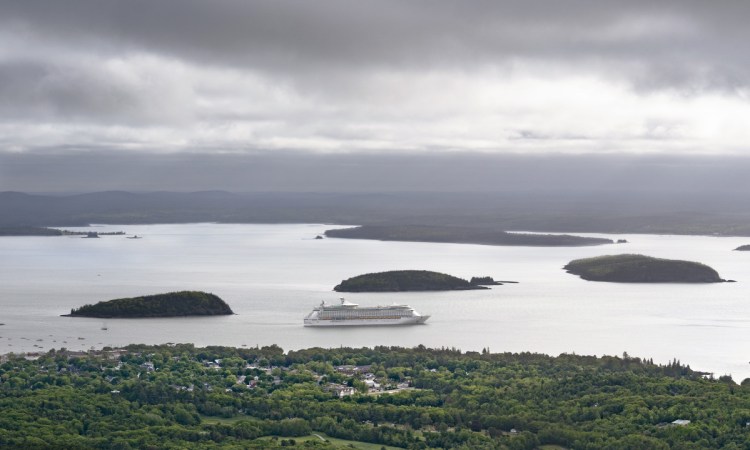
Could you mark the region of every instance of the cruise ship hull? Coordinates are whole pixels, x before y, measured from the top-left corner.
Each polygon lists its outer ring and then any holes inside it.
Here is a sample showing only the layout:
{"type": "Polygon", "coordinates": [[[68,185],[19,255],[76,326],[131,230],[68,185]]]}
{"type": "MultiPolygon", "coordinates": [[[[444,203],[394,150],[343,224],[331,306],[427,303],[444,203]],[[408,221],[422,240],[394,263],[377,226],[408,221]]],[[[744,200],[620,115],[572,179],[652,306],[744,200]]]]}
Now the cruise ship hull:
{"type": "Polygon", "coordinates": [[[355,303],[347,302],[344,298],[340,298],[340,304],[328,304],[324,301],[304,318],[304,326],[317,327],[368,326],[393,326],[423,324],[429,317],[417,313],[414,309],[407,305],[394,304],[386,306],[362,307],[355,303]]]}
{"type": "Polygon", "coordinates": [[[406,317],[390,319],[385,318],[357,319],[343,319],[339,320],[333,319],[321,319],[314,317],[304,319],[304,326],[309,327],[332,327],[355,326],[391,326],[410,325],[423,324],[431,316],[414,316],[412,317],[406,317]]]}

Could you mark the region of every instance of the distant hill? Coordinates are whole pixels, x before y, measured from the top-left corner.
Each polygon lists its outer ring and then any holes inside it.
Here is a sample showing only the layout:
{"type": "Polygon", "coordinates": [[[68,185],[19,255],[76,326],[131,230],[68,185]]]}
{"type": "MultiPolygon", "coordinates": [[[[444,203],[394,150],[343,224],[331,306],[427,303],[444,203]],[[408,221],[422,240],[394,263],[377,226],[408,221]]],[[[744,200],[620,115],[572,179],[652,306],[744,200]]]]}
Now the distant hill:
{"type": "Polygon", "coordinates": [[[734,250],[739,251],[750,251],[750,245],[743,245],[738,247],[734,250]]]}
{"type": "Polygon", "coordinates": [[[355,239],[369,239],[387,241],[403,241],[449,243],[461,243],[506,246],[585,246],[609,244],[615,242],[610,239],[586,237],[558,234],[511,233],[490,228],[470,227],[411,226],[361,226],[359,227],[328,230],[324,233],[329,237],[355,239]]]}
{"type": "Polygon", "coordinates": [[[700,263],[688,261],[664,259],[635,254],[623,254],[621,255],[610,255],[574,260],[563,267],[567,271],[589,281],[627,282],[636,283],[665,283],[669,282],[690,283],[711,283],[724,281],[715,270],[708,266],[700,263]]]}
{"type": "Polygon", "coordinates": [[[415,291],[439,291],[462,290],[489,289],[482,286],[472,284],[467,280],[441,273],[422,270],[400,270],[366,274],[353,277],[343,281],[338,285],[334,287],[334,291],[341,292],[392,292],[415,291]]]}
{"type": "Polygon", "coordinates": [[[72,309],[68,316],[78,317],[121,318],[171,317],[182,316],[229,315],[233,314],[230,307],[216,295],[198,291],[181,291],[140,297],[116,299],[97,303],[93,305],[85,305],[76,309],[72,309]]]}

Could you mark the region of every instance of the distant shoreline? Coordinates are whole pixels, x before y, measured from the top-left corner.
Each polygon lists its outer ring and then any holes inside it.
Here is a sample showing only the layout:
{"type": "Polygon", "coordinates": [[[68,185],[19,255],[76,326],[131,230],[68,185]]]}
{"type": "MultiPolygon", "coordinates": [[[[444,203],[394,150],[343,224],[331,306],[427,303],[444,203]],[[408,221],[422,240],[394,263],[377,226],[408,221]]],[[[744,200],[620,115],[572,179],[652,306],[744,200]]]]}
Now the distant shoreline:
{"type": "Polygon", "coordinates": [[[363,226],[331,230],[326,230],[325,235],[332,238],[357,239],[364,239],[389,241],[473,244],[483,245],[504,246],[564,247],[578,247],[603,245],[616,243],[612,239],[587,237],[564,234],[512,233],[491,228],[467,227],[411,226],[363,226]]]}
{"type": "Polygon", "coordinates": [[[357,193],[265,192],[237,193],[217,191],[136,193],[121,191],[75,194],[45,195],[16,192],[0,192],[0,227],[86,227],[93,223],[127,225],[205,223],[264,224],[307,224],[311,223],[374,226],[425,226],[481,228],[499,230],[526,230],[533,233],[664,234],[706,236],[750,236],[750,213],[733,204],[720,214],[712,211],[689,215],[673,201],[663,204],[656,200],[651,204],[638,203],[637,210],[619,198],[598,204],[585,203],[571,203],[572,199],[558,192],[537,193],[531,192],[500,193],[494,192],[373,192],[357,193]]]}

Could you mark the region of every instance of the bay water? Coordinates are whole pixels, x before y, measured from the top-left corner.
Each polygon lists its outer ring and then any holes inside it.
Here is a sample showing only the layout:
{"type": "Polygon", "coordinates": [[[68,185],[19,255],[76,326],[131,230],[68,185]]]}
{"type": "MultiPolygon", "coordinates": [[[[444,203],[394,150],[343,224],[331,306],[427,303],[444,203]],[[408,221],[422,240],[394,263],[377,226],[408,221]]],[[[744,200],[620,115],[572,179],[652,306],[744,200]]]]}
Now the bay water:
{"type": "Polygon", "coordinates": [[[631,355],[666,363],[674,359],[716,376],[731,374],[737,382],[750,376],[750,252],[733,251],[737,246],[750,243],[750,238],[700,236],[579,234],[625,240],[629,243],[590,247],[513,247],[314,238],[334,226],[321,224],[202,224],[154,225],[103,225],[75,230],[121,231],[144,237],[104,236],[98,239],[83,239],[79,236],[47,237],[0,237],[0,353],[45,351],[52,348],[85,349],[136,343],[159,344],[170,342],[251,347],[276,344],[287,350],[314,347],[404,346],[453,347],[466,351],[488,348],[493,352],[522,352],[631,355]],[[401,303],[431,317],[425,325],[398,327],[304,328],[301,319],[322,301],[335,302],[341,295],[331,289],[342,280],[360,274],[399,269],[433,270],[465,278],[480,275],[519,282],[486,290],[439,292],[345,294],[347,300],[364,305],[401,303]],[[561,269],[570,259],[619,253],[639,253],[657,257],[692,260],[708,264],[733,283],[697,284],[637,284],[588,282],[561,269]],[[60,317],[75,307],[104,300],[179,290],[201,290],[220,295],[237,314],[230,316],[145,319],[101,319],[60,317]]]}

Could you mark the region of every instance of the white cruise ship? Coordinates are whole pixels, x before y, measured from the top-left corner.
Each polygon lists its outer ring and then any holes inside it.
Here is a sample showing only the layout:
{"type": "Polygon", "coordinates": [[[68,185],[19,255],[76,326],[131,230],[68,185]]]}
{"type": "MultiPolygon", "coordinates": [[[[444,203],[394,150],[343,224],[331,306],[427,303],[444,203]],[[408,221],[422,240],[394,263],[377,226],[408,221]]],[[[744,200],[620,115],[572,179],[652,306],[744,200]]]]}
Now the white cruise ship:
{"type": "Polygon", "coordinates": [[[304,318],[304,326],[321,326],[325,327],[336,326],[358,326],[381,325],[403,325],[422,324],[431,316],[418,314],[412,307],[405,305],[399,305],[395,304],[386,306],[361,307],[357,304],[348,302],[342,297],[339,304],[328,304],[324,301],[304,318]]]}

